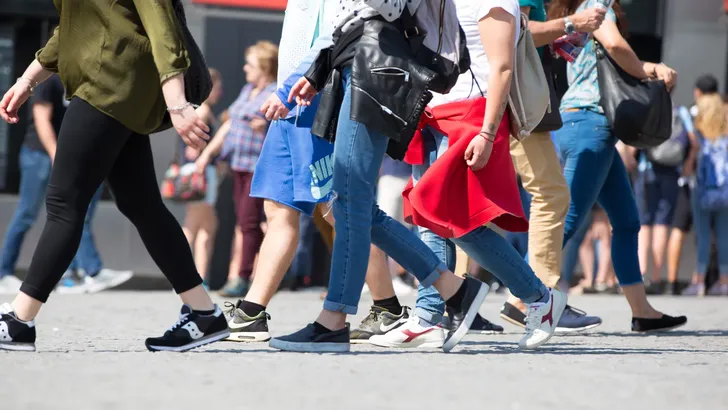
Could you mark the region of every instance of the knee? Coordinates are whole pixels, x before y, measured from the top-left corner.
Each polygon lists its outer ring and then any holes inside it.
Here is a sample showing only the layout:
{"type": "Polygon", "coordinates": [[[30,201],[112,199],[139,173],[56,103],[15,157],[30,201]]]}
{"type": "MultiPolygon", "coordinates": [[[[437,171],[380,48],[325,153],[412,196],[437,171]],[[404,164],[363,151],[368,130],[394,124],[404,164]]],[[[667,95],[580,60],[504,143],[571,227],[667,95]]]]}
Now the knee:
{"type": "Polygon", "coordinates": [[[160,197],[157,199],[152,198],[152,199],[143,200],[137,197],[136,198],[128,197],[116,197],[115,202],[118,210],[135,225],[139,222],[148,219],[158,219],[162,213],[168,212],[160,197]]]}
{"type": "Polygon", "coordinates": [[[300,219],[300,212],[290,207],[274,201],[266,200],[264,203],[264,211],[269,227],[298,229],[300,219]]]}
{"type": "Polygon", "coordinates": [[[83,217],[87,210],[88,204],[90,201],[90,196],[84,200],[79,192],[73,189],[56,187],[49,185],[47,191],[45,201],[48,219],[55,220],[63,220],[69,222],[83,222],[83,217]]]}

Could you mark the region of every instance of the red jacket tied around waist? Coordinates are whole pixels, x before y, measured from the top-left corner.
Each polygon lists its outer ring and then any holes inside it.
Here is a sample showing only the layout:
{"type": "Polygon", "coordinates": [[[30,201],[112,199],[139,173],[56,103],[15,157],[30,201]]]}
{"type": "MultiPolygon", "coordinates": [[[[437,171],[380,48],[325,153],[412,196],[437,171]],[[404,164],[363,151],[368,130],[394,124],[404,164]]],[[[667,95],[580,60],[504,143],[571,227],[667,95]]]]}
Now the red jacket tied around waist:
{"type": "MultiPolygon", "coordinates": [[[[415,186],[411,178],[403,193],[405,219],[410,223],[430,229],[439,236],[447,238],[462,236],[475,229],[491,222],[505,230],[513,232],[524,232],[528,230],[528,222],[524,214],[517,185],[516,177],[510,153],[509,120],[507,111],[500,123],[490,157],[485,167],[478,171],[473,171],[467,166],[464,157],[468,144],[481,131],[487,99],[481,98],[453,102],[426,109],[418,129],[430,126],[448,137],[449,147],[445,153],[432,164],[415,186]]],[[[425,151],[422,133],[418,131],[409,146],[405,162],[414,165],[423,164],[425,151]]]]}

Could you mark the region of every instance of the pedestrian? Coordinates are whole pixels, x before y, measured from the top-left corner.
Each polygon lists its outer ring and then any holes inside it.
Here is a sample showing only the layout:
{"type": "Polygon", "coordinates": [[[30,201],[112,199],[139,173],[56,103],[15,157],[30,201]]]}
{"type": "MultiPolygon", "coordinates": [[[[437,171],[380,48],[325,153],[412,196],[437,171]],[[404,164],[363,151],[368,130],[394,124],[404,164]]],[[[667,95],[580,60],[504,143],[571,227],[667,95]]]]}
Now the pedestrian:
{"type": "Polygon", "coordinates": [[[18,123],[18,110],[39,84],[48,79],[53,72],[58,72],[71,99],[60,130],[57,149],[46,196],[47,219],[26,277],[14,302],[0,307],[0,349],[34,351],[36,335],[35,318],[72,259],[81,239],[84,218],[92,197],[105,178],[120,211],[135,225],[147,249],[184,303],[178,321],[162,336],[145,340],[148,350],[183,351],[220,340],[230,335],[224,316],[206,293],[181,227],[163,203],[155,175],[149,134],[159,128],[167,111],[174,127],[188,145],[201,149],[209,138],[206,126],[185,97],[184,74],[190,64],[178,20],[171,0],[153,2],[120,0],[111,5],[101,0],[55,0],[60,17],[60,23],[50,40],[0,102],[0,118],[11,124],[18,123]]]}
{"type": "MultiPolygon", "coordinates": [[[[567,243],[583,223],[589,211],[596,201],[606,212],[613,228],[612,253],[615,272],[632,311],[632,330],[642,332],[672,329],[684,325],[687,321],[685,316],[674,317],[666,315],[653,308],[647,299],[637,256],[637,238],[639,230],[639,215],[627,171],[615,147],[617,140],[600,105],[600,94],[596,66],[597,62],[595,41],[589,41],[574,62],[567,65],[569,87],[561,102],[560,109],[564,126],[555,133],[555,138],[565,164],[563,172],[571,192],[570,208],[567,215],[563,242],[567,243]]],[[[640,61],[622,35],[620,30],[624,27],[625,19],[618,0],[607,11],[605,20],[594,33],[594,37],[621,68],[634,77],[643,79],[654,78],[665,81],[667,87],[672,89],[676,80],[676,72],[665,65],[640,61]]],[[[556,19],[597,6],[597,1],[554,0],[549,10],[549,19],[556,19]]]]}
{"type": "Polygon", "coordinates": [[[268,41],[260,41],[247,49],[245,54],[246,62],[243,68],[246,78],[246,84],[229,109],[230,120],[223,124],[212,140],[196,160],[197,171],[201,173],[210,165],[214,157],[220,154],[221,159],[229,163],[234,179],[234,199],[238,229],[237,236],[243,236],[241,241],[236,240],[236,246],[233,252],[240,253],[240,262],[239,272],[231,272],[226,285],[219,294],[224,297],[244,297],[248,290],[256,258],[263,240],[261,225],[263,218],[263,200],[250,196],[251,185],[256,164],[258,161],[269,124],[261,111],[261,107],[268,96],[276,90],[275,80],[278,69],[278,47],[268,41]]]}

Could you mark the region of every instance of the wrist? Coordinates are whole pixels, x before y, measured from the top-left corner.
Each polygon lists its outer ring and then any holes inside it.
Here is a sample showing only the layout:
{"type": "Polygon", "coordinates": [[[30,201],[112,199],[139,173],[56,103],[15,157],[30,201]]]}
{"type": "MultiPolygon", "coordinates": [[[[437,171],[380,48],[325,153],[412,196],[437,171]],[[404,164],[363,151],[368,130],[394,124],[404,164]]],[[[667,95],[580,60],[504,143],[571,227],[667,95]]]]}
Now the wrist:
{"type": "Polygon", "coordinates": [[[180,114],[188,108],[188,107],[197,108],[198,106],[187,101],[184,101],[184,102],[170,106],[167,107],[167,111],[171,114],[180,114]]]}
{"type": "Polygon", "coordinates": [[[570,18],[570,16],[568,16],[563,18],[564,30],[564,31],[567,35],[571,35],[577,31],[576,25],[574,23],[570,18]]]}
{"type": "Polygon", "coordinates": [[[16,81],[16,83],[23,84],[27,87],[29,93],[32,94],[35,90],[35,89],[39,84],[39,83],[27,77],[22,76],[24,77],[19,77],[16,81]]]}
{"type": "Polygon", "coordinates": [[[483,130],[481,130],[477,135],[483,138],[487,141],[491,143],[493,143],[495,142],[496,134],[483,130]]]}

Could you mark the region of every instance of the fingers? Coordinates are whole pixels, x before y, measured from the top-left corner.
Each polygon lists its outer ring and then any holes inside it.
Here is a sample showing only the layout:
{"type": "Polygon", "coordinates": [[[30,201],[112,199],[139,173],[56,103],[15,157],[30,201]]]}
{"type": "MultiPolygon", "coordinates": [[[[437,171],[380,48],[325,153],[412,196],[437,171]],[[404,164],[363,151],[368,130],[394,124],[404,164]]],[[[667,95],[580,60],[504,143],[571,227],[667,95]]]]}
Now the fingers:
{"type": "Polygon", "coordinates": [[[195,122],[197,127],[203,131],[204,131],[206,141],[209,141],[210,137],[207,133],[211,132],[209,127],[202,119],[198,118],[195,122]]]}
{"type": "Polygon", "coordinates": [[[288,101],[289,103],[293,102],[295,98],[299,95],[304,87],[308,82],[305,78],[304,76],[297,81],[291,89],[290,93],[289,94],[288,101]]]}

